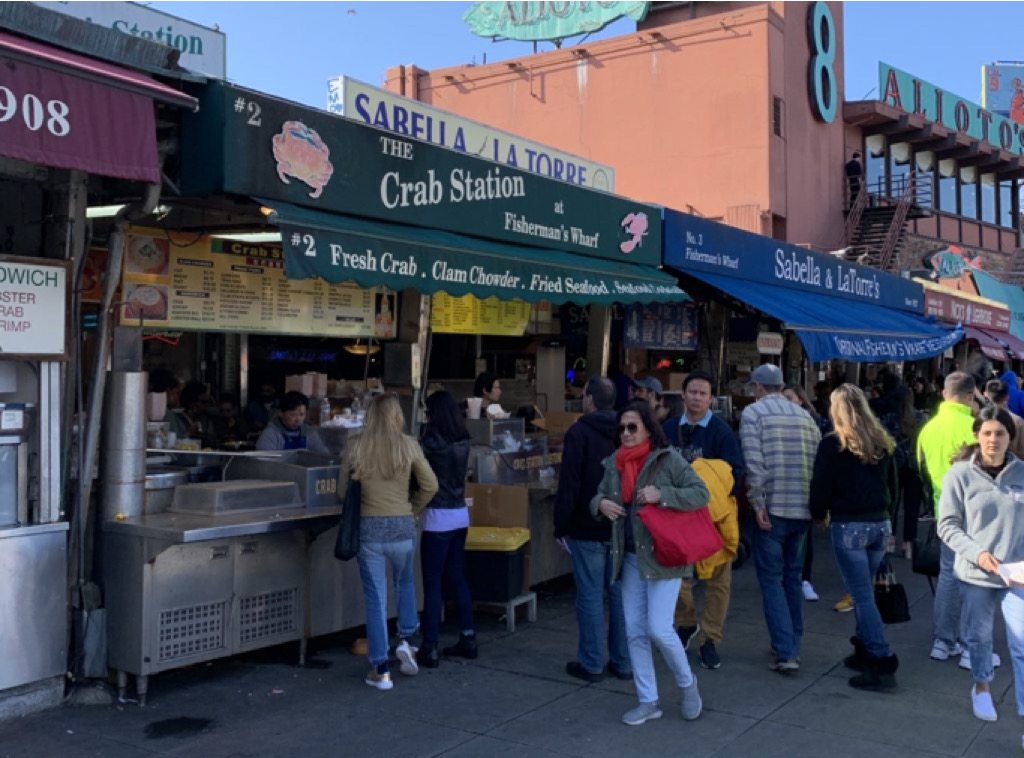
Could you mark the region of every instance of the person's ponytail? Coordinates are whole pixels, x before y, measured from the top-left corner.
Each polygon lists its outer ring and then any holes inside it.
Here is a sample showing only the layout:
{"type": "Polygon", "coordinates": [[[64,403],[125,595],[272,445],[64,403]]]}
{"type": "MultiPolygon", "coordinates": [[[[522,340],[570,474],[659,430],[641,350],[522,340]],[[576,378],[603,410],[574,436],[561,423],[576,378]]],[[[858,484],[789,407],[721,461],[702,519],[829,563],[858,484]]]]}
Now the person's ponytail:
{"type": "Polygon", "coordinates": [[[954,463],[964,461],[969,461],[976,454],[980,451],[980,444],[978,443],[969,444],[965,443],[952,457],[950,463],[954,463]]]}

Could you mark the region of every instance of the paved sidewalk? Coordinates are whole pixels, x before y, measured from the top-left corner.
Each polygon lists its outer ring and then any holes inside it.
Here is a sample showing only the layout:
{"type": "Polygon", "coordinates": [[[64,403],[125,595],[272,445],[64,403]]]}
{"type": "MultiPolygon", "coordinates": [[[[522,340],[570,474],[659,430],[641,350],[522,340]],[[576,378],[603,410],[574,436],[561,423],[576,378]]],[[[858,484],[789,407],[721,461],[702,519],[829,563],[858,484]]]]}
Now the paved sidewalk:
{"type": "MultiPolygon", "coordinates": [[[[996,646],[1005,662],[992,685],[1001,719],[988,725],[973,718],[969,705],[970,675],[953,660],[941,664],[929,659],[931,596],[926,583],[898,559],[895,566],[911,597],[913,621],[887,631],[901,662],[898,690],[890,694],[863,693],[848,687],[842,663],[854,625],[852,614],[836,614],[830,609],[842,590],[824,532],[816,541],[815,585],[823,600],[807,604],[801,673],[788,678],[768,670],[768,642],[752,563],[735,573],[733,599],[719,671],[703,671],[691,653],[706,707],[701,719],[683,723],[678,714],[679,698],[657,653],[665,717],[640,727],[623,727],[618,718],[636,703],[632,683],[611,679],[589,686],[564,674],[564,664],[574,656],[576,637],[571,580],[542,588],[538,622],[521,624],[510,636],[496,617],[480,615],[481,658],[473,662],[443,662],[440,668],[407,679],[395,670],[395,689],[381,693],[364,686],[365,661],[350,654],[344,636],[315,640],[310,667],[296,668],[297,644],[152,677],[148,706],[66,707],[0,725],[0,757],[75,756],[126,758],[154,755],[319,757],[324,756],[572,756],[685,755],[689,758],[859,758],[990,757],[1019,755],[1024,721],[1017,718],[1008,656],[1000,622],[996,646]]],[[[449,628],[442,641],[455,637],[449,628]]]]}

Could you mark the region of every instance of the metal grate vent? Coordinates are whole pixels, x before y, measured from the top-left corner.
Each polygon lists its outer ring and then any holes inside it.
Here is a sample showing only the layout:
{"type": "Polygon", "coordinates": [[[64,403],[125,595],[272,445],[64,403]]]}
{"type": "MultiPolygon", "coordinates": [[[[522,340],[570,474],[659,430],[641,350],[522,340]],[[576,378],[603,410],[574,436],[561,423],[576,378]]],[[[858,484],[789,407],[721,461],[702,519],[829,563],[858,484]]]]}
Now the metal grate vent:
{"type": "Polygon", "coordinates": [[[250,642],[293,632],[296,627],[296,607],[297,589],[293,588],[240,598],[240,618],[239,641],[243,645],[250,642]]]}
{"type": "Polygon", "coordinates": [[[226,602],[219,602],[161,611],[159,618],[159,661],[166,661],[193,656],[209,651],[225,648],[225,618],[226,602]]]}

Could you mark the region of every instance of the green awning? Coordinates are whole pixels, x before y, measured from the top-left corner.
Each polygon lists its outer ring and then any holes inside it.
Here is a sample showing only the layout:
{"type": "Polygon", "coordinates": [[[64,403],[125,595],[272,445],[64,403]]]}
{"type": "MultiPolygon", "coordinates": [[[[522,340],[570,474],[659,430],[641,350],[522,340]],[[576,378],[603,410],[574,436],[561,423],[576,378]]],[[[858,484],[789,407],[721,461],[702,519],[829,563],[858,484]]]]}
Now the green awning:
{"type": "Polygon", "coordinates": [[[365,287],[382,286],[397,290],[412,288],[429,295],[441,291],[453,296],[471,294],[481,298],[493,296],[507,300],[518,299],[528,302],[623,304],[690,300],[689,296],[678,287],[674,277],[650,267],[537,248],[497,243],[447,232],[393,224],[306,209],[276,201],[256,199],[275,211],[270,220],[280,225],[285,253],[285,273],[290,280],[319,277],[331,283],[352,282],[365,287]]]}

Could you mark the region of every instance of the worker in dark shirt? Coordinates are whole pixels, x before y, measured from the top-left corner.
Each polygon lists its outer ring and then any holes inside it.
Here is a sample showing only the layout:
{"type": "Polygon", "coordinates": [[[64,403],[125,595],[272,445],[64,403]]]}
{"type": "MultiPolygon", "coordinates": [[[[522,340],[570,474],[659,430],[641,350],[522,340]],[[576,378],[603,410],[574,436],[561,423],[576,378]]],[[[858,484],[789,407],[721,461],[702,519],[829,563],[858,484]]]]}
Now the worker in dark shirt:
{"type": "Polygon", "coordinates": [[[849,199],[848,206],[852,206],[861,190],[864,171],[863,166],[860,159],[862,155],[858,152],[854,152],[850,161],[845,164],[845,172],[849,194],[849,199]]]}

